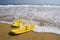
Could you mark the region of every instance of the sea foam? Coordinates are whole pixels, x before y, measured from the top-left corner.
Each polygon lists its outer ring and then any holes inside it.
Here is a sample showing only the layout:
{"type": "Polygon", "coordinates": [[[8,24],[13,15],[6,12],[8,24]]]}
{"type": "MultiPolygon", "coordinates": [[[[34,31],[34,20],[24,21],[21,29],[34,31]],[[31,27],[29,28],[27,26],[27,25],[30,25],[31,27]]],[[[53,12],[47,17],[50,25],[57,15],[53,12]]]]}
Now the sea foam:
{"type": "Polygon", "coordinates": [[[37,32],[48,32],[53,33],[60,34],[60,6],[55,6],[51,5],[53,6],[49,5],[0,5],[0,22],[11,24],[16,20],[22,19],[25,20],[26,23],[28,24],[32,23],[35,24],[35,29],[32,31],[37,32]]]}

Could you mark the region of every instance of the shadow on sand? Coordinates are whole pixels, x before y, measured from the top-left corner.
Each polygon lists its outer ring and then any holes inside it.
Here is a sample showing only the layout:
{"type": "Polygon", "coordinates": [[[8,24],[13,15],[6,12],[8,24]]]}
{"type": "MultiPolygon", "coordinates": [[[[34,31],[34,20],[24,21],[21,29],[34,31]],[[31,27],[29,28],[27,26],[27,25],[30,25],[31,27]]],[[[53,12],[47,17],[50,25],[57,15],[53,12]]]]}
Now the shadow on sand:
{"type": "Polygon", "coordinates": [[[24,34],[24,33],[19,34],[15,34],[11,32],[9,32],[8,35],[11,36],[16,36],[24,34]]]}

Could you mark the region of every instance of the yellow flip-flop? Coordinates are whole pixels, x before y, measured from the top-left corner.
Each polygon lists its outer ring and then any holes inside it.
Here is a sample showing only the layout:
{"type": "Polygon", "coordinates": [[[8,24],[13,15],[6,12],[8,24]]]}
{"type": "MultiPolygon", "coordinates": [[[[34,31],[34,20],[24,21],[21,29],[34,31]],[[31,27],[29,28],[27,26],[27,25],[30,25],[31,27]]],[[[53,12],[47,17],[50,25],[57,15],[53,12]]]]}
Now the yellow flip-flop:
{"type": "Polygon", "coordinates": [[[12,25],[12,27],[18,27],[22,26],[25,22],[24,20],[16,20],[12,25]]]}
{"type": "Polygon", "coordinates": [[[10,31],[11,33],[15,34],[19,34],[27,32],[34,30],[34,24],[27,24],[29,25],[25,25],[20,28],[17,28],[10,31]]]}

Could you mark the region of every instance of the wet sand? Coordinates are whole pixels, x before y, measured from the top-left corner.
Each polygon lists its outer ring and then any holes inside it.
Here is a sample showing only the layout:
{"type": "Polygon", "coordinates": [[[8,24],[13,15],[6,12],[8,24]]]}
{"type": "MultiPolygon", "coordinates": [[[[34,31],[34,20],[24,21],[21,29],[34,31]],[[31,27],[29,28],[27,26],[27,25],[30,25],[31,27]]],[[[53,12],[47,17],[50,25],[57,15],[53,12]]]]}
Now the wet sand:
{"type": "Polygon", "coordinates": [[[10,35],[9,33],[12,28],[10,24],[2,23],[0,23],[0,40],[60,40],[60,35],[49,33],[37,33],[30,31],[32,32],[23,33],[25,34],[15,35],[10,35]]]}

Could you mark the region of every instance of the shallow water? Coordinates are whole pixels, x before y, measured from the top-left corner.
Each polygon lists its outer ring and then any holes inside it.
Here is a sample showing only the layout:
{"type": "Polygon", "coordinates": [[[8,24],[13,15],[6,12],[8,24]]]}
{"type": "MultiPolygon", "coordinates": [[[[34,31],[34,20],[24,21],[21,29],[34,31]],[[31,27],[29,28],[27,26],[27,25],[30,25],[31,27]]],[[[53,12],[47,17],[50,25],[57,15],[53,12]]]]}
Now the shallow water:
{"type": "MultiPolygon", "coordinates": [[[[44,27],[44,28],[41,28],[42,30],[46,30],[45,32],[50,32],[50,31],[47,31],[47,30],[50,30],[52,28],[52,33],[57,33],[57,34],[60,34],[60,6],[51,6],[51,5],[0,5],[0,20],[1,22],[8,23],[10,24],[13,23],[14,21],[18,19],[24,19],[26,21],[26,23],[32,23],[36,25],[38,25],[37,28],[39,27],[44,27]],[[45,28],[47,27],[47,30],[45,28]],[[56,29],[57,31],[55,31],[56,29]],[[53,28],[52,27],[53,27],[53,28]]],[[[43,31],[40,31],[40,29],[37,29],[37,30],[36,29],[33,29],[36,30],[35,32],[43,32],[43,31]]]]}

